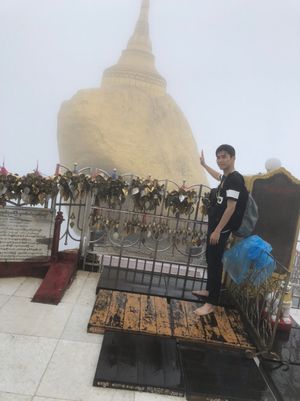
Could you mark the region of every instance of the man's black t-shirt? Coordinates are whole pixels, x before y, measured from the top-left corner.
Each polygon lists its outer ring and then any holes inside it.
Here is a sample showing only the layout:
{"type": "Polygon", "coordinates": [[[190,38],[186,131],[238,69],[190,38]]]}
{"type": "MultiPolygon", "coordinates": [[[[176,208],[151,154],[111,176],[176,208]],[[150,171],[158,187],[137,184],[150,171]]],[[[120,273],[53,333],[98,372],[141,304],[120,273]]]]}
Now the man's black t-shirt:
{"type": "Polygon", "coordinates": [[[229,230],[232,231],[237,230],[241,224],[248,198],[248,192],[245,186],[245,182],[243,176],[235,170],[227,176],[223,176],[219,187],[211,192],[211,206],[208,211],[208,218],[209,216],[208,224],[210,231],[214,230],[218,224],[227,206],[227,199],[232,199],[237,202],[235,210],[229,221],[223,229],[222,232],[229,230]]]}

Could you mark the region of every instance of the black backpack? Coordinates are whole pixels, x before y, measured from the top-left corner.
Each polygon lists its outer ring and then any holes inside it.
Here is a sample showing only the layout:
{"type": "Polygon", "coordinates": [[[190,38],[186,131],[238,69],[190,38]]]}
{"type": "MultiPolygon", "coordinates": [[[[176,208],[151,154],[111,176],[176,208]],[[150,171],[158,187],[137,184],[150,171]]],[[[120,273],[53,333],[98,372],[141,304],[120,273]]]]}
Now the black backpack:
{"type": "Polygon", "coordinates": [[[249,193],[247,202],[243,218],[240,226],[237,231],[233,231],[233,235],[244,238],[250,236],[253,232],[255,228],[256,223],[258,219],[258,208],[256,203],[254,199],[250,193],[249,193]]]}

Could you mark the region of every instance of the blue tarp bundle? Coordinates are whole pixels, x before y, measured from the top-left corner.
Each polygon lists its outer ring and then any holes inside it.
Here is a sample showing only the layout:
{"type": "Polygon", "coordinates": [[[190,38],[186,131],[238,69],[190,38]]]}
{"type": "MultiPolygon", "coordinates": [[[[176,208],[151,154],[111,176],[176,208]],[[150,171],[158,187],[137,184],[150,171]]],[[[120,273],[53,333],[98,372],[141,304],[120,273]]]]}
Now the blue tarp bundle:
{"type": "Polygon", "coordinates": [[[276,267],[276,263],[273,257],[269,254],[272,249],[271,245],[256,235],[252,235],[242,240],[224,253],[223,258],[223,263],[225,271],[227,271],[231,278],[236,284],[240,284],[246,279],[251,281],[254,285],[258,285],[265,281],[272,273],[276,267]]]}

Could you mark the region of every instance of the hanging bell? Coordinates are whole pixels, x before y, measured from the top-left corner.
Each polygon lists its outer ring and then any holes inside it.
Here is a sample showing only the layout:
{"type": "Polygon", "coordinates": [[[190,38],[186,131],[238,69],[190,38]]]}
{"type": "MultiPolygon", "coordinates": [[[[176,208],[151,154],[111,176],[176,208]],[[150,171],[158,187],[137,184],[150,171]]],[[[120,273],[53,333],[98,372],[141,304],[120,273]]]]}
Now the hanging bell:
{"type": "Polygon", "coordinates": [[[179,195],[179,200],[181,203],[185,200],[186,196],[182,194],[179,195]]]}
{"type": "Polygon", "coordinates": [[[119,234],[118,231],[116,231],[112,234],[112,238],[115,240],[117,240],[119,238],[119,234]]]}

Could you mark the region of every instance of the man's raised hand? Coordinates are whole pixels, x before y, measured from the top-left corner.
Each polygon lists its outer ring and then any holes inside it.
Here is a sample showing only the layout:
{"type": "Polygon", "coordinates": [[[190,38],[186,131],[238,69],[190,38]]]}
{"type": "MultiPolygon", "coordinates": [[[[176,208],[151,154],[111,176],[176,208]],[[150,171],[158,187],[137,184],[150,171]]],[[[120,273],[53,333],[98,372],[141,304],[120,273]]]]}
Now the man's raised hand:
{"type": "Polygon", "coordinates": [[[203,150],[201,150],[200,159],[200,164],[204,167],[206,163],[205,162],[204,154],[203,150]]]}

